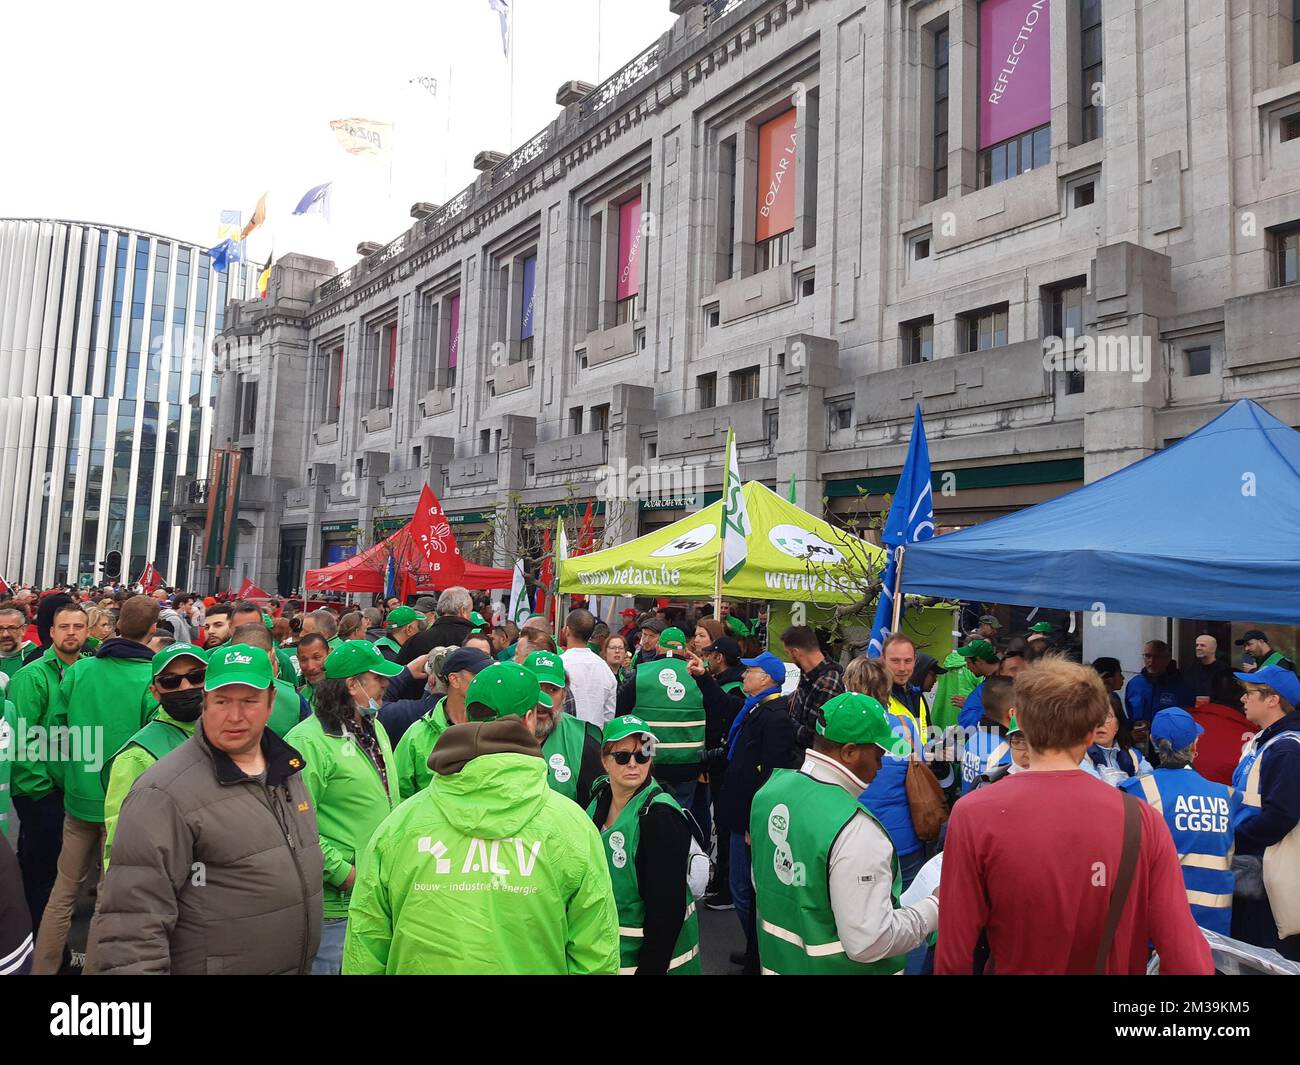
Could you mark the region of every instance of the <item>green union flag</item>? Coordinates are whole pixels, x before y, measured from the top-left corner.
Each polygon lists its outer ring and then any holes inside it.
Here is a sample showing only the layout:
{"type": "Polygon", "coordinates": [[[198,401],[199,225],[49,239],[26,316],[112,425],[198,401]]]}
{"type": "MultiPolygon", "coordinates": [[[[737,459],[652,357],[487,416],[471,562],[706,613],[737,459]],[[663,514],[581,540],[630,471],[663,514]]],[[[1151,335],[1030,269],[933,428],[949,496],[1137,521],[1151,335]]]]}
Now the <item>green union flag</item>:
{"type": "Polygon", "coordinates": [[[724,478],[722,521],[723,539],[721,564],[724,581],[732,581],[746,563],[748,551],[748,539],[752,528],[746,506],[735,447],[734,430],[729,428],[726,449],[726,462],[724,478]]]}

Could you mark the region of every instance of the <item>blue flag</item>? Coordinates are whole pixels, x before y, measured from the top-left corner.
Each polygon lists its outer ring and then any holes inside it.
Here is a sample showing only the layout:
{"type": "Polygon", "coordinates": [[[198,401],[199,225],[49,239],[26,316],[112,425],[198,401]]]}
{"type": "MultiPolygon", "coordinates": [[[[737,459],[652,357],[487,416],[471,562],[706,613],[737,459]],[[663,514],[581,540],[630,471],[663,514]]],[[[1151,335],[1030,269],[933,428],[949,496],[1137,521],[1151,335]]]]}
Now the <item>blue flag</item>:
{"type": "Polygon", "coordinates": [[[292,212],[293,215],[301,215],[313,212],[319,213],[329,220],[329,202],[328,195],[332,182],[325,182],[308,190],[302,197],[292,212]]]}
{"type": "Polygon", "coordinates": [[[211,269],[217,272],[225,272],[230,263],[242,261],[243,257],[242,251],[243,247],[242,243],[228,238],[222,241],[212,248],[208,249],[208,254],[211,260],[211,269]]]}
{"type": "Polygon", "coordinates": [[[895,547],[933,538],[935,532],[931,478],[931,466],[919,403],[915,410],[912,434],[907,455],[886,523],[882,540],[888,556],[868,653],[872,658],[882,654],[884,640],[891,634],[894,588],[896,572],[895,547]]]}
{"type": "Polygon", "coordinates": [[[396,569],[395,558],[391,553],[387,562],[385,576],[385,599],[394,598],[397,594],[396,587],[396,569]]]}

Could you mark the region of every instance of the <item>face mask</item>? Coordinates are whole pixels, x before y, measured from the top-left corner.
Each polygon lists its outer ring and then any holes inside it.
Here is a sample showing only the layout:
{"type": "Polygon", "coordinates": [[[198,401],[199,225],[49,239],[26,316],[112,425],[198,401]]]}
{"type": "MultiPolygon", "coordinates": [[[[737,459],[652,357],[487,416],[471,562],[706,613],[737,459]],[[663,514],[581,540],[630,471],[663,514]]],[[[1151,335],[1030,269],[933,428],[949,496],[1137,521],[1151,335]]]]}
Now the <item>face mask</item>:
{"type": "Polygon", "coordinates": [[[202,711],[204,693],[202,688],[192,688],[184,690],[162,693],[161,704],[164,710],[174,719],[181,722],[193,722],[198,719],[202,711]]]}
{"type": "Polygon", "coordinates": [[[363,716],[367,718],[374,718],[378,713],[380,709],[380,704],[375,701],[372,696],[368,701],[368,705],[357,707],[357,711],[363,716]]]}

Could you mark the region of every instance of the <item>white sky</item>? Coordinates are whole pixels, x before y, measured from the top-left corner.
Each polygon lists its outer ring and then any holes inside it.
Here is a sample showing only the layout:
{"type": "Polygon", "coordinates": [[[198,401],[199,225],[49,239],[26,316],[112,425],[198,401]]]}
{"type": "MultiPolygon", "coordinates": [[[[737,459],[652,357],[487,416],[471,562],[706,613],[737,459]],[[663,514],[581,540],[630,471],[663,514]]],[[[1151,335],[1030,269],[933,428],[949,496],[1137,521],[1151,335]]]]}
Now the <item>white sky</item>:
{"type": "Polygon", "coordinates": [[[553,100],[560,84],[573,78],[598,83],[632,59],[673,23],[667,0],[512,0],[513,138],[509,65],[502,54],[499,21],[486,0],[369,0],[317,3],[219,0],[200,10],[170,2],[78,3],[4,4],[0,27],[9,43],[0,72],[8,162],[0,168],[0,216],[73,219],[142,229],[201,244],[215,244],[219,211],[237,208],[247,221],[261,192],[269,191],[267,224],[248,239],[250,260],[297,251],[332,259],[342,270],[353,263],[358,240],[390,241],[410,225],[409,206],[417,200],[441,203],[473,181],[472,156],[481,149],[509,152],[538,132],[559,112],[553,100]],[[396,122],[390,183],[389,166],[349,156],[338,146],[328,122],[351,116],[396,122]],[[290,214],[304,191],[331,180],[331,220],[290,214]],[[421,75],[437,78],[437,97],[408,80],[421,75]]]}

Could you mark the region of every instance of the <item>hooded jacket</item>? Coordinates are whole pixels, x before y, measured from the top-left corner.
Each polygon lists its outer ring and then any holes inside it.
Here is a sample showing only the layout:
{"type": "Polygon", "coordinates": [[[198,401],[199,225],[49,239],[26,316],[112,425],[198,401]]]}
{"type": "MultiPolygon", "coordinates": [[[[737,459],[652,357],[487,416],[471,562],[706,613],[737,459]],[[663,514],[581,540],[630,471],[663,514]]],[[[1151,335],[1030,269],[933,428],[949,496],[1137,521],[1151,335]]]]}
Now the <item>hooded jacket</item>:
{"type": "Polygon", "coordinates": [[[403,646],[396,660],[404,666],[417,657],[426,654],[434,647],[460,646],[473,630],[473,624],[469,619],[454,615],[438,616],[426,629],[413,635],[403,646]]]}
{"type": "Polygon", "coordinates": [[[343,974],[514,974],[617,973],[619,962],[617,907],[599,833],[580,806],[550,789],[538,742],[520,717],[451,726],[441,735],[428,762],[434,776],[426,788],[400,805],[377,829],[362,858],[352,897],[343,963],[343,974]]]}
{"type": "MultiPolygon", "coordinates": [[[[14,703],[17,713],[15,727],[23,736],[32,736],[31,729],[47,727],[63,674],[68,668],[52,647],[12,676],[6,695],[14,703]]],[[[55,785],[47,765],[47,759],[39,757],[40,745],[35,743],[22,752],[25,756],[15,761],[12,773],[12,787],[15,795],[36,800],[42,798],[54,790],[55,785]],[[28,757],[29,750],[38,756],[28,757]]]]}
{"type": "Polygon", "coordinates": [[[94,658],[84,658],[66,669],[50,714],[51,727],[68,726],[75,730],[66,756],[47,763],[52,777],[65,791],[65,812],[83,821],[103,824],[105,791],[101,774],[102,764],[122,747],[145,723],[144,710],[146,690],[151,681],[154,652],[144,644],[126,638],[110,638],[101,645],[94,658]]]}
{"type": "Polygon", "coordinates": [[[50,647],[50,632],[56,611],[69,604],[74,603],[73,597],[65,593],[52,593],[43,597],[39,602],[37,607],[35,623],[39,642],[42,649],[50,647]]]}
{"type": "Polygon", "coordinates": [[[87,958],[86,972],[122,974],[307,974],[319,947],[322,907],[322,861],[315,810],[301,775],[303,757],[268,728],[260,741],[266,764],[265,781],[245,775],[227,754],[210,746],[201,726],[188,740],[152,766],[136,782],[123,803],[112,857],[89,941],[98,945],[87,958]]]}

